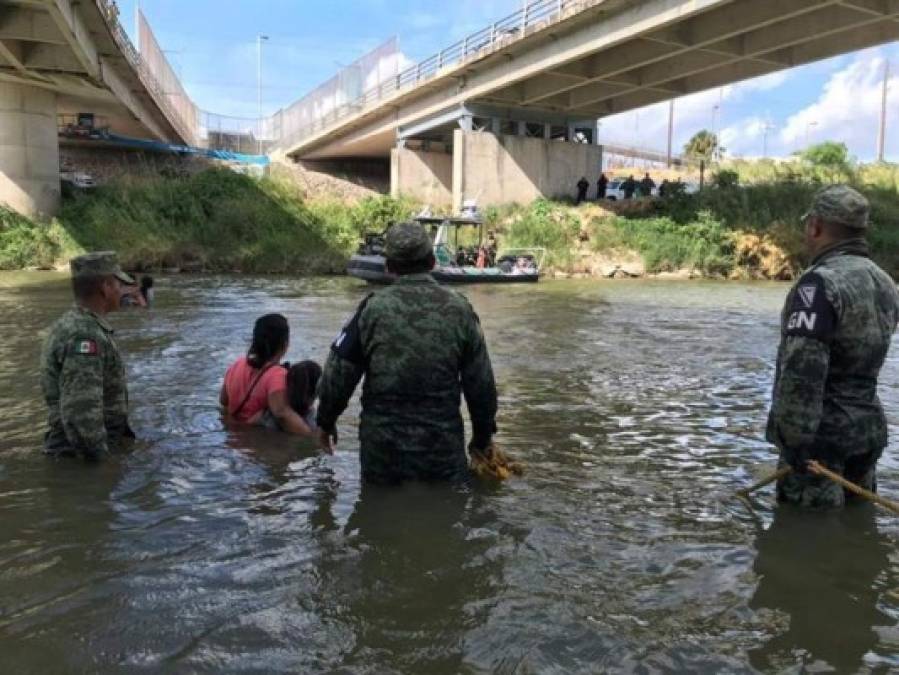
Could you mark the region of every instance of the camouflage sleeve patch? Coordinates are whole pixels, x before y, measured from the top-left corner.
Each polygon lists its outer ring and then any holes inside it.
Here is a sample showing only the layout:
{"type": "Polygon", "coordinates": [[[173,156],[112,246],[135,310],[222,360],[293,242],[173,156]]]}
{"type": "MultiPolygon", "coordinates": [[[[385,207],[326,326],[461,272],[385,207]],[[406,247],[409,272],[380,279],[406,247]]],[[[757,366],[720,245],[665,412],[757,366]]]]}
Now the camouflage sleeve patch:
{"type": "Polygon", "coordinates": [[[462,388],[471,419],[475,445],[482,448],[488,442],[492,434],[496,433],[495,418],[498,406],[496,386],[485,338],[476,312],[469,306],[468,333],[464,350],[461,371],[462,388]]]}
{"type": "Polygon", "coordinates": [[[364,365],[364,354],[359,323],[361,315],[369,300],[373,294],[369,294],[361,303],[354,314],[344,326],[339,334],[332,344],[331,350],[341,358],[355,365],[364,365]]]}
{"type": "Polygon", "coordinates": [[[70,342],[62,363],[59,375],[59,408],[64,430],[70,445],[90,455],[107,451],[107,438],[104,416],[104,361],[99,357],[99,343],[92,338],[75,338],[70,342]]]}
{"type": "Polygon", "coordinates": [[[794,289],[790,306],[785,314],[783,332],[785,336],[811,338],[826,342],[831,340],[837,327],[837,316],[833,306],[828,298],[824,280],[819,274],[812,272],[803,276],[794,289]]]}
{"type": "Polygon", "coordinates": [[[330,432],[334,430],[337,420],[346,408],[351,397],[363,374],[362,366],[342,358],[336,350],[332,350],[326,362],[318,388],[319,400],[316,422],[317,426],[324,431],[330,432]]]}

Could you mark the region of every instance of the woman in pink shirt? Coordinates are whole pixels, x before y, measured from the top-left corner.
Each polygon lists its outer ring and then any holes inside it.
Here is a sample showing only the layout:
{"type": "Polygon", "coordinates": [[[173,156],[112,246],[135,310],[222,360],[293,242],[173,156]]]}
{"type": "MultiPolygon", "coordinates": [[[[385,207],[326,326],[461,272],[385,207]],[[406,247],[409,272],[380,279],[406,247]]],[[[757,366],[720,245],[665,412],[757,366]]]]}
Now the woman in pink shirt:
{"type": "Polygon", "coordinates": [[[299,435],[312,435],[313,431],[307,423],[290,405],[287,390],[287,370],[280,365],[289,345],[289,326],[285,317],[279,314],[268,314],[258,318],[254,325],[252,343],[246,356],[238,359],[227,369],[219,400],[232,420],[250,424],[265,424],[266,413],[271,415],[282,430],[299,435]]]}

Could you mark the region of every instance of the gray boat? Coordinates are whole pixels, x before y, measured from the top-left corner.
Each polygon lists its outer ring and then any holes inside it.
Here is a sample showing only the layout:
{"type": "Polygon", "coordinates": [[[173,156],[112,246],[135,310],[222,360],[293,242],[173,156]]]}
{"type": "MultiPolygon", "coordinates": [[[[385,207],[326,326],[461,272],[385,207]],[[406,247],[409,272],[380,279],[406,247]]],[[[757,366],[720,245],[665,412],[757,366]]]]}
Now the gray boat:
{"type": "MultiPolygon", "coordinates": [[[[466,284],[475,283],[534,283],[538,281],[545,256],[545,248],[524,248],[504,249],[494,252],[484,245],[483,221],[478,216],[439,217],[422,215],[413,218],[431,232],[436,262],[431,274],[438,282],[466,284]],[[477,243],[467,247],[459,244],[459,233],[465,228],[477,228],[477,243]]],[[[348,275],[375,284],[391,284],[395,277],[387,271],[383,252],[384,242],[384,233],[372,233],[366,235],[356,254],[351,257],[347,269],[348,275]]]]}

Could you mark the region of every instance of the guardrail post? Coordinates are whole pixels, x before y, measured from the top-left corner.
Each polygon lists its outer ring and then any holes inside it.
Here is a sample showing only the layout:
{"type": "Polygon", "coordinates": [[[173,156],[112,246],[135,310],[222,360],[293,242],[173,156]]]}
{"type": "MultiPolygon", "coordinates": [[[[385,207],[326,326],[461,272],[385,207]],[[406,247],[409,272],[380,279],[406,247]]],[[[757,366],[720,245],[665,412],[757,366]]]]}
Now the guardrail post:
{"type": "Polygon", "coordinates": [[[468,54],[469,38],[469,36],[466,36],[464,40],[463,46],[462,59],[464,61],[468,54]]]}
{"type": "Polygon", "coordinates": [[[528,14],[530,3],[526,1],[522,10],[521,28],[521,32],[520,37],[524,37],[527,28],[528,14]]]}
{"type": "Polygon", "coordinates": [[[491,25],[490,40],[491,46],[496,40],[496,24],[495,22],[491,25]]]}
{"type": "Polygon", "coordinates": [[[444,64],[444,50],[439,51],[438,62],[438,68],[442,68],[444,64]]]}
{"type": "Polygon", "coordinates": [[[562,15],[563,1],[564,0],[557,0],[558,12],[558,18],[561,20],[562,15]]]}
{"type": "Polygon", "coordinates": [[[417,65],[416,70],[416,83],[417,85],[420,80],[421,76],[421,63],[420,61],[417,65]]]}

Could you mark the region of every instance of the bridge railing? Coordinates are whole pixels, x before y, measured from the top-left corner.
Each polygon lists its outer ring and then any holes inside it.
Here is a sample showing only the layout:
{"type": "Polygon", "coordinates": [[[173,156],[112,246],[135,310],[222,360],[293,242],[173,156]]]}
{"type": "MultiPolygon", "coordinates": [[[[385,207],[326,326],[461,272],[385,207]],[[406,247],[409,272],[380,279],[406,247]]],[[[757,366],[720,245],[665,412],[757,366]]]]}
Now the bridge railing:
{"type": "MultiPolygon", "coordinates": [[[[163,56],[163,65],[154,69],[147,58],[143,58],[121,25],[118,8],[114,0],[94,0],[108,27],[112,36],[120,51],[136,73],[157,105],[187,145],[195,145],[199,142],[198,129],[198,111],[163,56]],[[156,71],[161,69],[163,78],[170,81],[168,88],[162,84],[156,71]]],[[[141,30],[146,30],[156,51],[162,56],[162,51],[157,45],[147,22],[141,13],[140,20],[141,30]]]]}
{"type": "Polygon", "coordinates": [[[437,77],[445,70],[482,57],[504,48],[515,42],[599,4],[605,0],[528,0],[520,9],[398,73],[395,77],[368,89],[353,101],[339,106],[306,125],[296,129],[277,140],[275,145],[283,149],[301,142],[336,123],[361,112],[402,91],[409,90],[437,77]]]}

